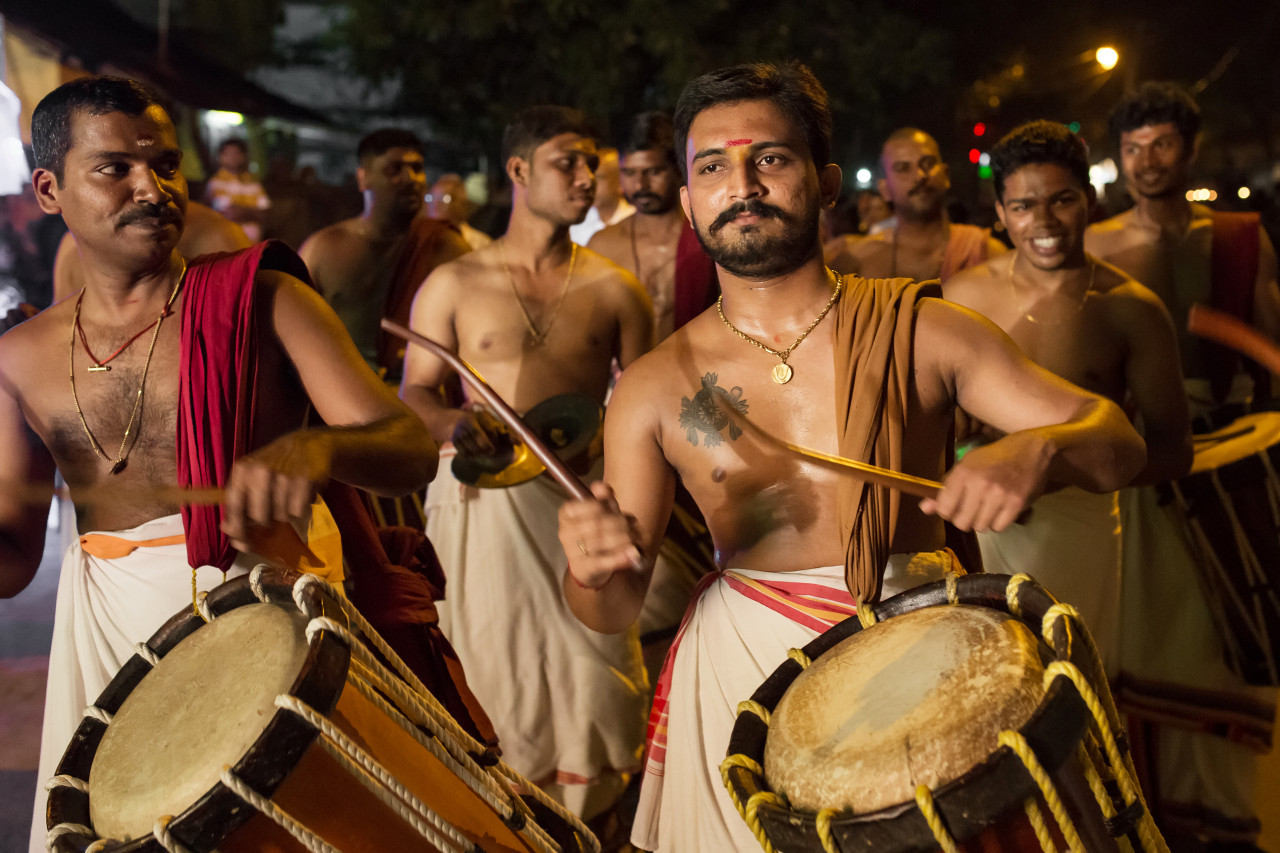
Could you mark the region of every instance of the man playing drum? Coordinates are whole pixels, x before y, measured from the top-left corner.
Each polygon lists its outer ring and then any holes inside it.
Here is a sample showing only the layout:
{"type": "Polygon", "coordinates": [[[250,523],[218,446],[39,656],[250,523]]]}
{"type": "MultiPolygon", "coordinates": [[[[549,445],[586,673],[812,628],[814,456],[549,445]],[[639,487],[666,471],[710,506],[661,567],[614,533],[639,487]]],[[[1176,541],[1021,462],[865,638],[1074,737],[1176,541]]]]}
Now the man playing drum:
{"type": "MultiPolygon", "coordinates": [[[[1137,410],[1147,447],[1147,465],[1134,484],[1163,482],[1186,473],[1191,463],[1190,430],[1174,331],[1167,311],[1157,296],[1119,270],[1084,253],[1084,234],[1095,193],[1088,179],[1088,154],[1083,141],[1060,123],[1035,120],[1010,132],[990,151],[997,212],[1015,246],[1014,251],[956,275],[943,286],[944,297],[979,312],[1000,326],[1032,360],[1063,378],[1122,405],[1128,397],[1137,410]]],[[[1012,574],[1025,571],[1082,613],[1111,676],[1118,672],[1120,632],[1120,525],[1116,494],[1092,494],[1072,486],[1042,496],[1027,523],[979,536],[985,571],[1012,574]]]]}
{"type": "MultiPolygon", "coordinates": [[[[68,550],[60,577],[39,776],[49,778],[83,712],[138,644],[193,597],[193,586],[208,590],[231,568],[239,573],[272,524],[305,527],[317,490],[331,479],[394,495],[427,483],[437,466],[436,448],[418,421],[368,369],[335,316],[308,285],[299,260],[276,243],[218,259],[185,259],[175,249],[183,228],[188,193],[174,126],[152,92],[121,78],[88,77],[65,84],[41,101],[33,115],[34,187],[43,211],[62,215],[77,242],[84,276],[83,294],[49,309],[0,337],[0,464],[11,484],[0,492],[0,594],[14,596],[29,583],[41,558],[55,466],[71,489],[83,537],[68,550]],[[176,484],[223,485],[221,508],[188,509],[176,484]],[[254,419],[229,417],[206,395],[241,395],[254,408],[254,419]],[[309,404],[323,424],[302,429],[309,404]],[[221,360],[217,353],[245,344],[221,360]]],[[[44,794],[38,796],[32,850],[44,850],[44,794]]]]}
{"type": "MultiPolygon", "coordinates": [[[[556,539],[556,513],[566,494],[545,476],[503,489],[479,489],[462,482],[447,465],[429,491],[427,532],[437,549],[449,581],[440,622],[470,673],[476,694],[491,713],[508,763],[585,818],[605,814],[623,791],[626,773],[635,770],[642,741],[646,686],[635,636],[607,636],[587,630],[564,611],[559,589],[565,557],[556,539]]],[[[569,241],[569,225],[582,220],[592,202],[597,155],[593,131],[579,110],[544,105],[523,110],[508,126],[502,140],[506,171],[513,185],[513,207],[507,232],[495,242],[438,268],[420,289],[413,305],[413,329],[455,350],[519,413],[557,395],[576,394],[602,405],[612,375],[611,362],[626,367],[652,346],[653,322],[648,296],[633,276],[607,259],[569,241]]],[[[451,372],[441,359],[417,347],[409,347],[401,395],[445,447],[442,456],[492,454],[498,441],[477,411],[450,407],[437,390],[451,372]]]]}
{"type": "MultiPolygon", "coordinates": [[[[1270,748],[1276,709],[1276,690],[1247,685],[1224,665],[1222,643],[1201,590],[1197,564],[1174,506],[1153,487],[1126,490],[1120,497],[1124,540],[1124,651],[1117,700],[1130,717],[1134,736],[1144,741],[1154,767],[1155,813],[1167,834],[1192,835],[1223,845],[1252,843],[1260,830],[1254,804],[1257,751],[1270,748]]],[[[1275,250],[1254,216],[1220,214],[1185,198],[1198,147],[1199,109],[1190,96],[1173,84],[1150,82],[1125,98],[1111,113],[1110,129],[1135,208],[1087,229],[1086,246],[1090,252],[1125,271],[1161,296],[1175,322],[1192,418],[1218,426],[1239,412],[1253,390],[1251,379],[1186,331],[1188,311],[1195,302],[1225,306],[1275,340],[1280,337],[1280,293],[1275,250]]]]}
{"type": "Polygon", "coordinates": [[[821,207],[836,201],[841,171],[829,162],[831,123],[826,94],[806,67],[743,65],[702,76],[687,85],[675,113],[677,151],[687,179],[681,203],[718,268],[724,303],[695,319],[622,375],[607,416],[605,482],[592,486],[598,500],[573,502],[561,511],[560,539],[571,559],[562,587],[573,612],[595,631],[622,632],[638,615],[678,477],[689,489],[710,525],[723,571],[711,576],[689,613],[657,687],[646,771],[632,843],[646,850],[751,850],[758,845],[734,809],[718,777],[737,707],[788,654],[852,611],[856,605],[940,577],[953,565],[943,545],[943,518],[966,530],[1004,529],[1053,480],[1105,492],[1127,483],[1144,465],[1143,445],[1115,404],[1070,385],[1027,360],[1000,330],[976,314],[932,297],[938,290],[905,280],[840,279],[823,266],[818,226],[821,207]],[[780,440],[935,479],[943,477],[957,405],[1007,434],[952,467],[938,496],[920,503],[818,466],[777,446],[780,440]]]}

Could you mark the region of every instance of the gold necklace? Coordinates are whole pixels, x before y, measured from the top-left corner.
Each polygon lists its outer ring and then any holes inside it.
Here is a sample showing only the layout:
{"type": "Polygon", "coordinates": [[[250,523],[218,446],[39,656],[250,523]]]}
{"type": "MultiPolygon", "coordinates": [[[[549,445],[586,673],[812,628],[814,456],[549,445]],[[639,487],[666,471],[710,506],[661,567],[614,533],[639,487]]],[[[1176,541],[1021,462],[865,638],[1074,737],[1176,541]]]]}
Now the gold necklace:
{"type": "MultiPolygon", "coordinates": [[[[131,414],[116,458],[108,474],[117,474],[126,467],[128,453],[131,449],[129,439],[133,425],[140,410],[146,380],[163,319],[167,316],[183,282],[187,268],[185,259],[180,259],[182,266],[172,291],[155,325],[131,414]]],[[[69,367],[69,377],[74,406],[85,433],[96,455],[105,461],[111,461],[90,429],[78,400],[74,374],[74,356],[83,292],[82,290],[76,304],[71,336],[69,367]]]]}
{"type": "Polygon", "coordinates": [[[513,276],[509,268],[505,254],[505,237],[499,241],[499,249],[501,261],[513,294],[521,311],[532,338],[532,346],[537,347],[544,344],[556,320],[567,295],[574,272],[578,247],[576,243],[571,244],[571,255],[568,270],[560,296],[545,329],[539,330],[519,293],[513,276]]]}
{"type": "Polygon", "coordinates": [[[827,268],[828,275],[835,282],[835,289],[830,299],[819,314],[789,347],[781,351],[771,348],[741,331],[727,319],[722,308],[723,292],[717,300],[717,310],[722,321],[734,334],[758,348],[781,359],[781,364],[774,366],[771,373],[774,382],[781,385],[790,382],[794,372],[787,362],[790,355],[824,318],[836,302],[841,292],[843,281],[833,270],[827,268]]]}
{"type": "MultiPolygon", "coordinates": [[[[1071,314],[1057,320],[1049,321],[1038,319],[1028,311],[1022,312],[1025,319],[1036,325],[1061,325],[1074,318],[1082,310],[1095,281],[1097,265],[1096,259],[1090,258],[1090,276],[1088,285],[1082,294],[1079,303],[1071,314]]],[[[1013,298],[1015,306],[1019,303],[1018,293],[1014,283],[1013,270],[1018,257],[1018,252],[1015,248],[1008,272],[1007,279],[1013,298]]]]}

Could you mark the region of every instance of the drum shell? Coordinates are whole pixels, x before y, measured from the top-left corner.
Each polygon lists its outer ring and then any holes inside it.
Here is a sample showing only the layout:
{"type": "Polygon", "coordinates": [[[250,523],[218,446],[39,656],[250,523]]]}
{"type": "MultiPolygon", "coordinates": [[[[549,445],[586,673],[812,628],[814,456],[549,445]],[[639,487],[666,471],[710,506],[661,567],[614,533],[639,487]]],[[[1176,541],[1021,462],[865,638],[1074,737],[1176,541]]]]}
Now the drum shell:
{"type": "Polygon", "coordinates": [[[1280,524],[1277,520],[1275,469],[1280,468],[1280,445],[1273,445],[1222,467],[1185,476],[1172,489],[1180,508],[1202,588],[1223,641],[1224,659],[1230,669],[1251,685],[1280,686],[1276,663],[1280,655],[1280,524]],[[1262,578],[1250,577],[1250,569],[1260,572],[1262,578]]]}
{"type": "MultiPolygon", "coordinates": [[[[1018,757],[1003,747],[963,775],[932,791],[934,804],[964,851],[1016,851],[1040,848],[1021,805],[1039,792],[1018,757]]],[[[1101,852],[1119,849],[1105,827],[1074,758],[1088,724],[1089,712],[1077,691],[1059,679],[1053,680],[1043,703],[1020,730],[1055,782],[1088,850],[1101,852]]],[[[935,851],[939,844],[914,801],[868,814],[837,813],[830,824],[837,851],[935,851]]],[[[815,814],[764,802],[755,810],[773,846],[791,853],[826,850],[816,828],[815,814]]],[[[744,755],[762,764],[768,725],[750,712],[739,714],[727,754],[744,755]]],[[[948,604],[945,582],[939,581],[891,598],[875,609],[880,620],[924,607],[948,604]]],[[[1004,608],[1008,576],[976,575],[960,578],[963,591],[962,602],[1004,608]]],[[[751,698],[771,712],[804,668],[795,659],[788,659],[764,683],[751,698]]],[[[824,633],[802,650],[813,660],[862,628],[855,616],[824,633]]],[[[739,765],[726,770],[726,782],[740,803],[765,790],[762,779],[739,765]]],[[[1056,602],[1042,589],[1031,583],[1022,607],[1042,614],[1056,602]]],[[[1062,642],[1061,627],[1055,627],[1055,644],[1062,642]]]]}
{"type": "MultiPolygon", "coordinates": [[[[289,690],[367,752],[401,784],[483,849],[505,851],[533,849],[501,817],[412,735],[359,690],[349,678],[350,650],[330,632],[322,629],[311,638],[304,667],[289,690]]],[[[292,712],[278,709],[252,747],[231,769],[253,789],[267,795],[297,821],[342,851],[369,851],[433,849],[423,836],[347,771],[322,746],[314,728],[292,712]]],[[[169,830],[192,853],[216,849],[227,851],[303,851],[304,845],[222,785],[218,784],[174,819],[169,830]]],[[[81,724],[57,771],[90,781],[88,794],[64,786],[50,792],[48,819],[50,827],[63,822],[90,826],[91,766],[108,725],[88,717],[81,724]]],[[[96,706],[114,715],[153,668],[136,654],[103,692],[96,706]]],[[[147,643],[161,658],[204,624],[188,609],[172,619],[147,643]]],[[[221,586],[208,596],[208,608],[217,615],[257,601],[246,579],[221,586]]],[[[288,583],[263,584],[270,598],[292,605],[290,585],[297,573],[283,573],[288,583]]],[[[110,849],[124,851],[163,851],[158,841],[147,836],[110,849]]],[[[59,837],[54,850],[79,852],[91,838],[73,834],[59,837]]],[[[558,827],[550,830],[565,849],[581,849],[580,839],[558,827]]],[[[516,829],[524,823],[517,814],[516,829]]]]}

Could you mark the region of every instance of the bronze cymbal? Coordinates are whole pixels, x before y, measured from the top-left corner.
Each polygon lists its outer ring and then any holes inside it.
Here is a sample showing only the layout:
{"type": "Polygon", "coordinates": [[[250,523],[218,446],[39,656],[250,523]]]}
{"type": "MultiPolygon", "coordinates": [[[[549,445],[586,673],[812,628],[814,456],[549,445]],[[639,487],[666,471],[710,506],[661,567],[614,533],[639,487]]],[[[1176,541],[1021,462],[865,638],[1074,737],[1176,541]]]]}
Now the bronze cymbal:
{"type": "MultiPolygon", "coordinates": [[[[579,394],[564,394],[549,398],[532,407],[521,419],[539,439],[559,458],[568,462],[590,454],[594,447],[597,453],[603,416],[602,406],[590,398],[579,394]]],[[[460,482],[481,488],[506,488],[531,480],[544,472],[546,467],[524,442],[518,440],[500,424],[496,424],[493,431],[499,433],[496,453],[480,456],[458,452],[451,465],[453,474],[460,482]]]]}

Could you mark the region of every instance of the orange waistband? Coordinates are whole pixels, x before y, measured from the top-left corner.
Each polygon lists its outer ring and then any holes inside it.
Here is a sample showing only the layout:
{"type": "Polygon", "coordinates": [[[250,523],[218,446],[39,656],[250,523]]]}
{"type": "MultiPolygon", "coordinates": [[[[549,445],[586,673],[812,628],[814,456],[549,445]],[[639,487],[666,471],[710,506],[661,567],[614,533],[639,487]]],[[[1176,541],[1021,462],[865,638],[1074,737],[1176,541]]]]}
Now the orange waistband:
{"type": "Polygon", "coordinates": [[[156,547],[181,544],[185,543],[185,534],[181,533],[148,540],[132,540],[103,533],[90,533],[80,536],[80,543],[83,550],[90,555],[102,559],[120,559],[133,553],[136,549],[144,547],[156,547]]]}

